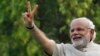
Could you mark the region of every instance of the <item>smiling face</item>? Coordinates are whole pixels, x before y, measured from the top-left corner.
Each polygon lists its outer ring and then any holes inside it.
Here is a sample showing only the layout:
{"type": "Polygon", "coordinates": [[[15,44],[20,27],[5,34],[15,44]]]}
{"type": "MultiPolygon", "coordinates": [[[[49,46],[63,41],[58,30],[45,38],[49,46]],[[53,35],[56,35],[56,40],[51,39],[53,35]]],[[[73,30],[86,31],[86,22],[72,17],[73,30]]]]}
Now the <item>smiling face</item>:
{"type": "Polygon", "coordinates": [[[93,34],[92,35],[91,30],[92,29],[88,28],[88,24],[84,21],[80,20],[76,20],[74,21],[73,21],[70,27],[71,27],[70,32],[70,36],[72,43],[76,46],[83,46],[83,47],[87,46],[87,44],[91,41],[93,34]]]}

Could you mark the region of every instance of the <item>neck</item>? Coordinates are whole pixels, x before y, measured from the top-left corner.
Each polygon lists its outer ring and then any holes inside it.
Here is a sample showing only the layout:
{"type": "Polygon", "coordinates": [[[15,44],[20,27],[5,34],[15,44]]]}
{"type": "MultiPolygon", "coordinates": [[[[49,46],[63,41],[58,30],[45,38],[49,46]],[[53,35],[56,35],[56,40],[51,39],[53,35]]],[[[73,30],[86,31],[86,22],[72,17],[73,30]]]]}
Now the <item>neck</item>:
{"type": "Polygon", "coordinates": [[[86,45],[84,45],[74,46],[76,49],[84,52],[87,51],[83,49],[87,48],[91,47],[91,46],[93,43],[93,41],[92,41],[86,45]]]}
{"type": "Polygon", "coordinates": [[[75,48],[81,51],[84,51],[84,48],[86,48],[86,46],[75,46],[75,48]]]}

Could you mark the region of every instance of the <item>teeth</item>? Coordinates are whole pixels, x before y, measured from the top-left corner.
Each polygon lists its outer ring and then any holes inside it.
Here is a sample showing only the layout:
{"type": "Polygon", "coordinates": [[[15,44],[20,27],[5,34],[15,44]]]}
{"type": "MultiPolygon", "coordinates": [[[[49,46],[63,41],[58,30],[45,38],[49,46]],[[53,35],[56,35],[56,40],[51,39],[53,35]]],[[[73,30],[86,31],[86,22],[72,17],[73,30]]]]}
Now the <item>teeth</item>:
{"type": "Polygon", "coordinates": [[[81,39],[81,37],[74,37],[73,40],[81,39]]]}

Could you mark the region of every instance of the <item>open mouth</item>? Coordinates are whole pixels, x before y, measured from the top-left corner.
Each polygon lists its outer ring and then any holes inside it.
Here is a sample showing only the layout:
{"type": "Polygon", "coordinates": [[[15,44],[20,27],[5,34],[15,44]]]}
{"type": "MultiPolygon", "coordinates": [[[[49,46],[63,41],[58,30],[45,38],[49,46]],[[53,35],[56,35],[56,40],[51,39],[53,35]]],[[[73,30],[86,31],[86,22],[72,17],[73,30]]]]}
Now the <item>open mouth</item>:
{"type": "Polygon", "coordinates": [[[73,37],[73,40],[77,41],[83,38],[81,37],[73,37]]]}

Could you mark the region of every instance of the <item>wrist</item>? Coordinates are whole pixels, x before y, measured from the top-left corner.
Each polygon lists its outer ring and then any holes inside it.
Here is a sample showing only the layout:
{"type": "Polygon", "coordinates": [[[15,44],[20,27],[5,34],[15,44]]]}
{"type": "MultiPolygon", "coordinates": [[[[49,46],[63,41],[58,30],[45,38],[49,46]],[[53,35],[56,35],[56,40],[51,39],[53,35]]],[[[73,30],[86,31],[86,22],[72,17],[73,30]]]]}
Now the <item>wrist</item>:
{"type": "Polygon", "coordinates": [[[33,29],[34,29],[35,25],[33,22],[31,25],[27,25],[26,28],[30,30],[33,29]]]}
{"type": "Polygon", "coordinates": [[[30,27],[25,27],[28,29],[34,29],[34,26],[30,27]]]}

